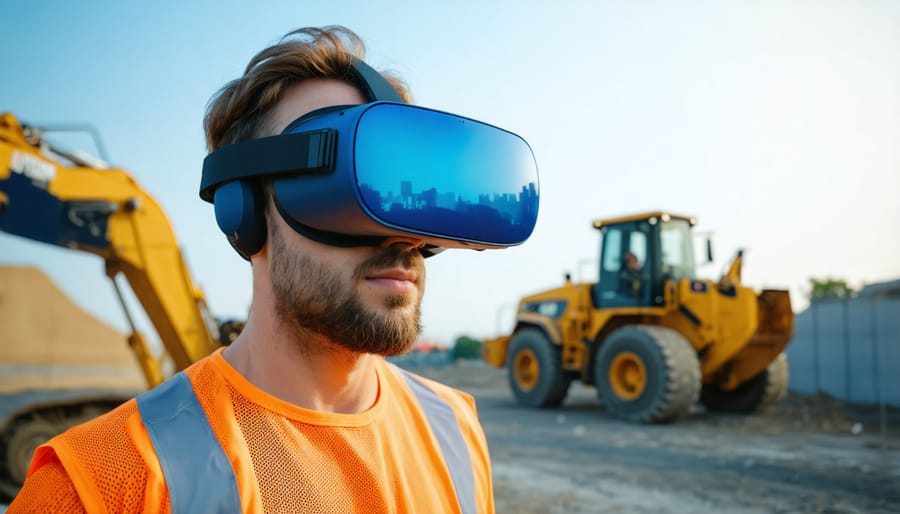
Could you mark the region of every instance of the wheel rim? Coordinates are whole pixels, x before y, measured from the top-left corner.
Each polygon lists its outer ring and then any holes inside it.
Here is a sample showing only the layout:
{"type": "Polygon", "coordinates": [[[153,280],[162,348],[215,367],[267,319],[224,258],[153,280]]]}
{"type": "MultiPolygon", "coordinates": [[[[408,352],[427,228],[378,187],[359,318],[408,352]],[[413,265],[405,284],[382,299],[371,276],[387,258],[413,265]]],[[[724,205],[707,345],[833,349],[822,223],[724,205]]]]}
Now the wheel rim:
{"type": "Polygon", "coordinates": [[[530,349],[525,348],[518,352],[515,357],[513,369],[515,381],[521,390],[526,391],[531,391],[537,384],[540,370],[536,354],[530,349]]]}
{"type": "Polygon", "coordinates": [[[643,362],[638,355],[632,352],[622,352],[615,356],[610,365],[609,370],[609,379],[610,385],[614,393],[620,398],[629,401],[639,398],[646,388],[647,380],[647,376],[646,369],[643,362]]]}

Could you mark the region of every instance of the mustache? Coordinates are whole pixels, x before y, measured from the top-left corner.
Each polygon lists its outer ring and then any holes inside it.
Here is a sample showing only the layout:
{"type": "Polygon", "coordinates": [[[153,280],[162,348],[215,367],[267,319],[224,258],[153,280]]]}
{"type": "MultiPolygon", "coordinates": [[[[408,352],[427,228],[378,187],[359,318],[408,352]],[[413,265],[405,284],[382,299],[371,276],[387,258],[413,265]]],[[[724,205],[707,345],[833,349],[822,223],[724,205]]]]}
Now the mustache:
{"type": "Polygon", "coordinates": [[[424,267],[424,258],[420,252],[416,250],[402,249],[391,247],[370,257],[357,266],[354,274],[356,278],[360,280],[373,273],[383,269],[398,266],[410,270],[416,271],[421,280],[422,271],[424,267]]]}

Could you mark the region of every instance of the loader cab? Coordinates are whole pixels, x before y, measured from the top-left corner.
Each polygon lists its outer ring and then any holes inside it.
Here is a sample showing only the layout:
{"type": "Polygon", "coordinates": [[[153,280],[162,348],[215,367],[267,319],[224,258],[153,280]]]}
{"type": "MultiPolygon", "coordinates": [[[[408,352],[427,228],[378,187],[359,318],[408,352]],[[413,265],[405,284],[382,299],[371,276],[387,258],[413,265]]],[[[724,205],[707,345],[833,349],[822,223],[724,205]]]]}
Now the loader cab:
{"type": "Polygon", "coordinates": [[[594,222],[594,226],[601,231],[599,282],[592,289],[593,302],[596,308],[660,306],[664,304],[664,288],[667,280],[695,279],[695,266],[691,228],[694,223],[691,218],[670,215],[665,213],[652,213],[644,215],[594,222]]]}

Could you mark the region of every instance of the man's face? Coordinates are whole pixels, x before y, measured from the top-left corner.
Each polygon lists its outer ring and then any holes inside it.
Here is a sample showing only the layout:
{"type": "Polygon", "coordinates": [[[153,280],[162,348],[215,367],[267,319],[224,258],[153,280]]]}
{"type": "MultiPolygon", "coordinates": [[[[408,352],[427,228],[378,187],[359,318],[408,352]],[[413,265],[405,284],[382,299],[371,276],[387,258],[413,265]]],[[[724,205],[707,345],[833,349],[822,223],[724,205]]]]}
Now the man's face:
{"type": "MultiPolygon", "coordinates": [[[[424,289],[424,259],[417,249],[407,244],[398,244],[386,247],[334,247],[311,241],[294,232],[272,208],[269,217],[269,247],[270,269],[276,312],[282,322],[323,335],[332,342],[355,352],[391,355],[405,352],[411,347],[420,331],[420,306],[424,289]]],[[[365,103],[364,99],[354,87],[335,80],[308,80],[289,88],[270,116],[271,133],[276,134],[295,119],[310,111],[331,105],[365,103]]]]}
{"type": "Polygon", "coordinates": [[[634,271],[638,271],[640,268],[637,258],[633,255],[627,255],[626,258],[626,263],[627,269],[634,271]]]}

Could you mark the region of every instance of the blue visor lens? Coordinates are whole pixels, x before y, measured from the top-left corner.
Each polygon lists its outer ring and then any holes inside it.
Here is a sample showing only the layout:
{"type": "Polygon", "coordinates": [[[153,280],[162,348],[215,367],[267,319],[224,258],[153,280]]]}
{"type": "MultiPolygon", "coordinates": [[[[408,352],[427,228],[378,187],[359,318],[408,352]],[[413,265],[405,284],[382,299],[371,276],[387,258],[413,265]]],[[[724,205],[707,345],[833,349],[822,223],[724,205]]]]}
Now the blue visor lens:
{"type": "Polygon", "coordinates": [[[484,123],[437,111],[390,104],[373,105],[360,119],[355,134],[354,157],[357,186],[364,205],[371,216],[384,225],[418,234],[497,245],[516,245],[526,240],[533,230],[537,218],[539,194],[536,161],[528,144],[517,135],[484,123]]]}

